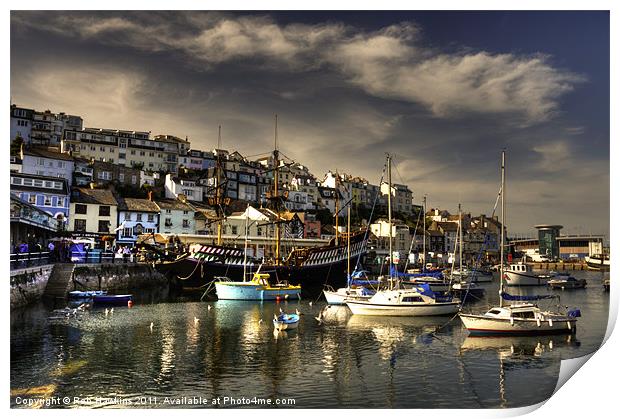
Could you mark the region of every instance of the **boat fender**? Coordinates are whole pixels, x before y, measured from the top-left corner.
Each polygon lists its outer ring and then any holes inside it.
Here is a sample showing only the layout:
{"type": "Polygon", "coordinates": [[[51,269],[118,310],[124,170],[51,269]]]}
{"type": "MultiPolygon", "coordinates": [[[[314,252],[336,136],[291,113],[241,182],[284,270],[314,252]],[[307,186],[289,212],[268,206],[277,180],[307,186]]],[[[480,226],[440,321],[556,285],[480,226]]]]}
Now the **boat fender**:
{"type": "Polygon", "coordinates": [[[570,330],[571,330],[571,326],[572,328],[570,321],[567,321],[567,329],[570,330]]]}
{"type": "Polygon", "coordinates": [[[537,326],[540,327],[541,325],[541,321],[539,317],[537,317],[536,322],[537,322],[537,326]]]}
{"type": "Polygon", "coordinates": [[[129,309],[130,308],[133,306],[133,302],[132,300],[128,300],[127,304],[129,309]]]}
{"type": "Polygon", "coordinates": [[[510,317],[510,323],[513,327],[514,325],[514,318],[512,317],[510,317]]]}
{"type": "Polygon", "coordinates": [[[550,327],[554,326],[553,325],[553,320],[550,318],[548,321],[550,327]]]}

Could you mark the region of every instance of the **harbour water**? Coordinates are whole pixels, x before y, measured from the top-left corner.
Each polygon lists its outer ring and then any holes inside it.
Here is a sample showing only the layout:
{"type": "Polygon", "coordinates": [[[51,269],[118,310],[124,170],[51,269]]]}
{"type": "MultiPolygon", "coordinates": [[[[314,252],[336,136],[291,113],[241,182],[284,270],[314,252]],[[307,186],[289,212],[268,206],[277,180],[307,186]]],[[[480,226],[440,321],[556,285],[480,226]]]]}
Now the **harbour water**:
{"type": "MultiPolygon", "coordinates": [[[[509,289],[509,293],[555,293],[561,295],[561,304],[582,309],[576,335],[532,337],[470,338],[458,318],[381,318],[352,316],[346,307],[330,307],[322,324],[314,319],[325,305],[324,301],[258,302],[211,301],[200,302],[197,298],[158,295],[139,298],[132,308],[115,308],[114,313],[106,315],[104,309],[95,309],[81,317],[59,322],[49,321],[50,309],[42,304],[11,312],[11,407],[31,407],[25,401],[40,398],[35,407],[48,407],[40,400],[47,400],[50,407],[168,408],[262,406],[308,408],[484,408],[517,407],[537,403],[549,397],[555,388],[561,359],[578,357],[595,351],[601,344],[607,325],[609,293],[603,291],[602,282],[610,273],[574,272],[575,276],[588,279],[586,290],[551,291],[544,287],[509,289]],[[301,311],[299,330],[274,334],[271,319],[280,308],[288,312],[301,311]]],[[[480,311],[497,302],[498,280],[484,285],[487,292],[483,300],[465,306],[465,311],[480,311]]]]}

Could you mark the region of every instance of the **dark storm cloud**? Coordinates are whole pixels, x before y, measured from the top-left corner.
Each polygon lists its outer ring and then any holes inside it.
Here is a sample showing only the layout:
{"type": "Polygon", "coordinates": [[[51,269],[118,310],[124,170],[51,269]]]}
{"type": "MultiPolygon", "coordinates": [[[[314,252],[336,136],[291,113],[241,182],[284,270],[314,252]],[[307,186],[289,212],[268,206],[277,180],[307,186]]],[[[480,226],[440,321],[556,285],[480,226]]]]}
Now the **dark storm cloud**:
{"type": "Polygon", "coordinates": [[[562,103],[574,90],[588,84],[588,75],[553,66],[553,59],[542,52],[523,54],[494,53],[463,48],[450,52],[428,47],[417,22],[397,22],[374,31],[363,31],[343,15],[321,24],[277,23],[266,14],[240,16],[220,13],[115,12],[50,13],[12,12],[12,101],[28,106],[84,115],[86,125],[151,131],[190,137],[193,147],[207,149],[216,145],[218,123],[223,125],[224,146],[251,155],[269,151],[273,143],[273,113],[279,113],[281,148],[286,155],[309,166],[319,176],[329,169],[340,169],[378,182],[386,150],[396,155],[395,181],[409,183],[418,202],[426,192],[432,205],[454,209],[460,200],[469,211],[489,213],[499,186],[498,164],[500,149],[508,148],[511,216],[512,230],[527,231],[533,223],[551,221],[583,226],[583,216],[597,203],[596,231],[608,231],[609,199],[608,137],[596,140],[608,149],[587,146],[593,142],[590,127],[562,110],[562,103]]]}

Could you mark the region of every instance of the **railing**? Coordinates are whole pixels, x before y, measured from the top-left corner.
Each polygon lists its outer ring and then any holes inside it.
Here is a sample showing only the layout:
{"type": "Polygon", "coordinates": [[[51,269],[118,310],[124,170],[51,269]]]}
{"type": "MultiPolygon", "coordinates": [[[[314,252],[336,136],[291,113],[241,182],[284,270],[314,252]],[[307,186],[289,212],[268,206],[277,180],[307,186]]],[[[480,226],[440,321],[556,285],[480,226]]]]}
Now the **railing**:
{"type": "Polygon", "coordinates": [[[48,264],[53,262],[51,252],[32,252],[28,253],[10,253],[10,270],[20,269],[43,265],[48,264]]]}
{"type": "Polygon", "coordinates": [[[68,262],[79,264],[84,263],[92,264],[95,263],[126,263],[135,261],[135,255],[128,253],[118,253],[110,251],[103,251],[96,249],[94,250],[74,251],[70,252],[68,262]]]}

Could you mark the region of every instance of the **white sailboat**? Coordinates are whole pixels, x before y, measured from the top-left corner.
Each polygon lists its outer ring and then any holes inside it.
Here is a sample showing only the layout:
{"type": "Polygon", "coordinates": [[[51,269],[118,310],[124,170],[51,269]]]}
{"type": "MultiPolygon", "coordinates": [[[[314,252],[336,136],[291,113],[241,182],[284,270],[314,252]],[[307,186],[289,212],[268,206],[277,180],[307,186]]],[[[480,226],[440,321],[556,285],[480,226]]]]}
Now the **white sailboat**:
{"type": "Polygon", "coordinates": [[[505,153],[503,150],[502,154],[501,177],[501,225],[500,258],[500,304],[483,314],[459,314],[461,321],[471,334],[498,335],[526,335],[560,333],[575,333],[577,317],[581,316],[579,310],[574,310],[565,314],[542,310],[534,304],[518,302],[513,304],[504,305],[504,299],[515,301],[532,300],[547,298],[553,298],[553,296],[527,297],[511,296],[503,291],[504,269],[505,217],[505,153]]]}
{"type": "Polygon", "coordinates": [[[352,281],[350,267],[350,261],[351,257],[350,252],[350,239],[351,235],[350,220],[350,203],[347,209],[348,222],[347,231],[347,287],[336,289],[338,290],[326,289],[323,292],[328,304],[333,305],[343,305],[347,299],[353,299],[368,300],[374,293],[362,286],[356,286],[352,285],[352,281]]]}
{"type": "Polygon", "coordinates": [[[400,288],[397,279],[393,277],[392,261],[393,257],[392,246],[393,241],[391,203],[391,156],[387,155],[388,179],[388,213],[389,237],[389,288],[385,290],[378,290],[369,300],[345,300],[346,304],[354,315],[395,316],[428,316],[447,315],[457,313],[460,307],[460,300],[453,300],[451,296],[445,297],[436,296],[427,284],[407,289],[400,288]]]}

